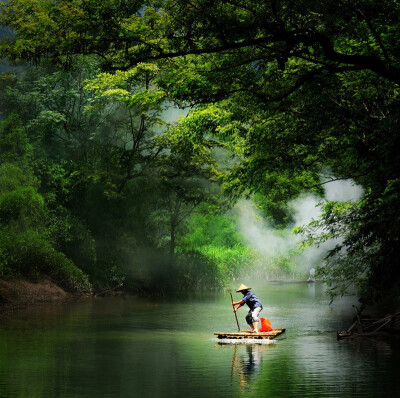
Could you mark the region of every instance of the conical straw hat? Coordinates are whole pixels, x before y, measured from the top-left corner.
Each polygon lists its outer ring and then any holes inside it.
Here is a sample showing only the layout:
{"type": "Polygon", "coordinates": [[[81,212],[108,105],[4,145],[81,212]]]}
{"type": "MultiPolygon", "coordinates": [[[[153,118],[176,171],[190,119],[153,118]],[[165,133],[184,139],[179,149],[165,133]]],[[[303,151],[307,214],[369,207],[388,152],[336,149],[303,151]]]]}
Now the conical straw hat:
{"type": "Polygon", "coordinates": [[[247,285],[241,284],[237,290],[235,291],[240,292],[244,290],[249,290],[252,288],[250,287],[245,286],[247,285]]]}

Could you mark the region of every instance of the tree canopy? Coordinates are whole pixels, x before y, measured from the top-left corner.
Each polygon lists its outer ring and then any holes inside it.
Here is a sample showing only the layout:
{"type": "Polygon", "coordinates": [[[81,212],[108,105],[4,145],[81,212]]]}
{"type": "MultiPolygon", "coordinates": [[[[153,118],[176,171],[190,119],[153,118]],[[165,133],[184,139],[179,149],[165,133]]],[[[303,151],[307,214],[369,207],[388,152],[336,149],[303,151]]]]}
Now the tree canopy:
{"type": "MultiPolygon", "coordinates": [[[[97,0],[73,1],[11,0],[2,5],[0,21],[14,32],[15,36],[4,39],[1,44],[1,55],[12,60],[26,60],[34,63],[47,59],[69,69],[76,54],[95,57],[102,72],[108,72],[93,80],[96,88],[106,77],[103,95],[116,78],[128,83],[138,68],[146,69],[153,77],[139,89],[119,89],[110,93],[142,106],[160,100],[191,108],[188,118],[173,133],[170,139],[184,150],[186,142],[196,145],[199,151],[214,148],[228,148],[234,159],[227,175],[221,176],[224,190],[233,197],[251,193],[263,194],[276,204],[297,196],[305,190],[322,193],[321,174],[327,174],[325,180],[350,179],[363,186],[365,194],[356,205],[326,204],[322,219],[307,228],[310,242],[340,236],[342,240],[330,254],[330,261],[320,270],[332,283],[336,292],[344,292],[350,283],[358,285],[364,302],[376,301],[389,291],[398,293],[400,278],[398,247],[400,216],[397,204],[399,195],[399,113],[398,87],[400,80],[399,4],[395,1],[348,0],[344,1],[288,0],[236,1],[182,0],[147,1],[97,0]],[[322,228],[322,237],[316,232],[322,228]]],[[[186,159],[194,160],[193,151],[186,159]]]]}

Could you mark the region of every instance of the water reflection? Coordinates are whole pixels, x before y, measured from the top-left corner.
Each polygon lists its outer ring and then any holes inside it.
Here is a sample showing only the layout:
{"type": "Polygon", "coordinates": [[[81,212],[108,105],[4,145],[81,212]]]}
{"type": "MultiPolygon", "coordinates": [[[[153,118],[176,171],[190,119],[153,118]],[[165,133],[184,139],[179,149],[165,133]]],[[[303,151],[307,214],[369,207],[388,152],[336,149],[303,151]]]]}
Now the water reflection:
{"type": "Polygon", "coordinates": [[[232,374],[236,375],[238,379],[241,386],[245,386],[250,383],[250,382],[260,370],[265,350],[265,345],[256,344],[252,345],[244,345],[240,346],[236,345],[234,347],[232,363],[232,374]]]}
{"type": "Polygon", "coordinates": [[[9,319],[0,319],[0,398],[7,398],[112,398],[142,397],[161,398],[190,398],[295,397],[319,398],[400,396],[400,380],[398,374],[400,359],[400,339],[358,339],[337,342],[335,332],[349,326],[354,315],[351,297],[344,297],[330,306],[322,284],[272,284],[257,290],[267,303],[265,312],[274,327],[286,327],[285,334],[270,342],[219,341],[212,336],[214,331],[236,331],[236,326],[229,299],[223,294],[188,298],[174,302],[109,299],[90,300],[59,307],[44,307],[20,314],[9,319]],[[210,313],[218,313],[218,317],[210,317],[210,313]]]}
{"type": "Polygon", "coordinates": [[[315,298],[316,296],[316,284],[311,282],[306,285],[308,285],[308,289],[310,296],[310,297],[315,298]]]}

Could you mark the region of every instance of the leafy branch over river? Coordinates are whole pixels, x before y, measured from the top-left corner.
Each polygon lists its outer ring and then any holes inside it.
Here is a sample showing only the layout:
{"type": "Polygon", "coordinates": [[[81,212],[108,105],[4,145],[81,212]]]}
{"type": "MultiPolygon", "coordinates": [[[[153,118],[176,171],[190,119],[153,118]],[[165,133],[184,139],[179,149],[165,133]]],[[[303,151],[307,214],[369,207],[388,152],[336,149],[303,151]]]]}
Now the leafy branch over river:
{"type": "Polygon", "coordinates": [[[329,202],[323,205],[321,218],[297,229],[306,237],[305,246],[335,239],[327,261],[320,263],[319,275],[331,285],[331,294],[343,294],[355,286],[363,303],[373,303],[390,294],[398,297],[400,280],[399,231],[399,85],[400,80],[398,4],[394,2],[373,3],[365,0],[342,2],[286,1],[175,1],[122,2],[118,0],[59,1],[11,0],[1,6],[0,22],[13,33],[1,39],[0,54],[21,67],[1,74],[0,211],[0,271],[3,278],[22,276],[34,279],[45,273],[70,289],[85,291],[121,283],[135,291],[167,291],[178,286],[183,289],[222,288],[256,263],[254,252],[235,230],[234,216],[227,211],[241,196],[254,197],[266,218],[280,230],[293,222],[287,202],[308,191],[322,198],[325,181],[351,179],[365,190],[359,202],[329,202]],[[176,124],[165,109],[181,109],[182,116],[176,124]]]}

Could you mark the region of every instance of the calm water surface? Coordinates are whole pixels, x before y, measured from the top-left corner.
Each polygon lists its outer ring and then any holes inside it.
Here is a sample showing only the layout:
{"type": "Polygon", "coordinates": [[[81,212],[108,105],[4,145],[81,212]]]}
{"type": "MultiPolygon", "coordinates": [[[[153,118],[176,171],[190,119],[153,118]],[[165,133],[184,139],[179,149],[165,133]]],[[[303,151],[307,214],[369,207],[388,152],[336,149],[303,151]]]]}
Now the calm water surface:
{"type": "MultiPolygon", "coordinates": [[[[39,397],[91,397],[95,398],[116,397],[353,397],[400,397],[400,343],[398,339],[380,340],[336,341],[336,331],[348,327],[353,316],[352,304],[357,304],[352,297],[343,298],[331,306],[320,284],[268,284],[254,290],[264,304],[262,316],[270,319],[273,327],[284,327],[288,330],[271,344],[220,344],[214,338],[213,331],[236,331],[236,323],[231,308],[229,294],[196,295],[184,298],[159,301],[108,298],[92,300],[61,306],[41,307],[0,320],[0,398],[39,397]]],[[[238,313],[240,323],[243,328],[246,311],[243,307],[238,313]]]]}

